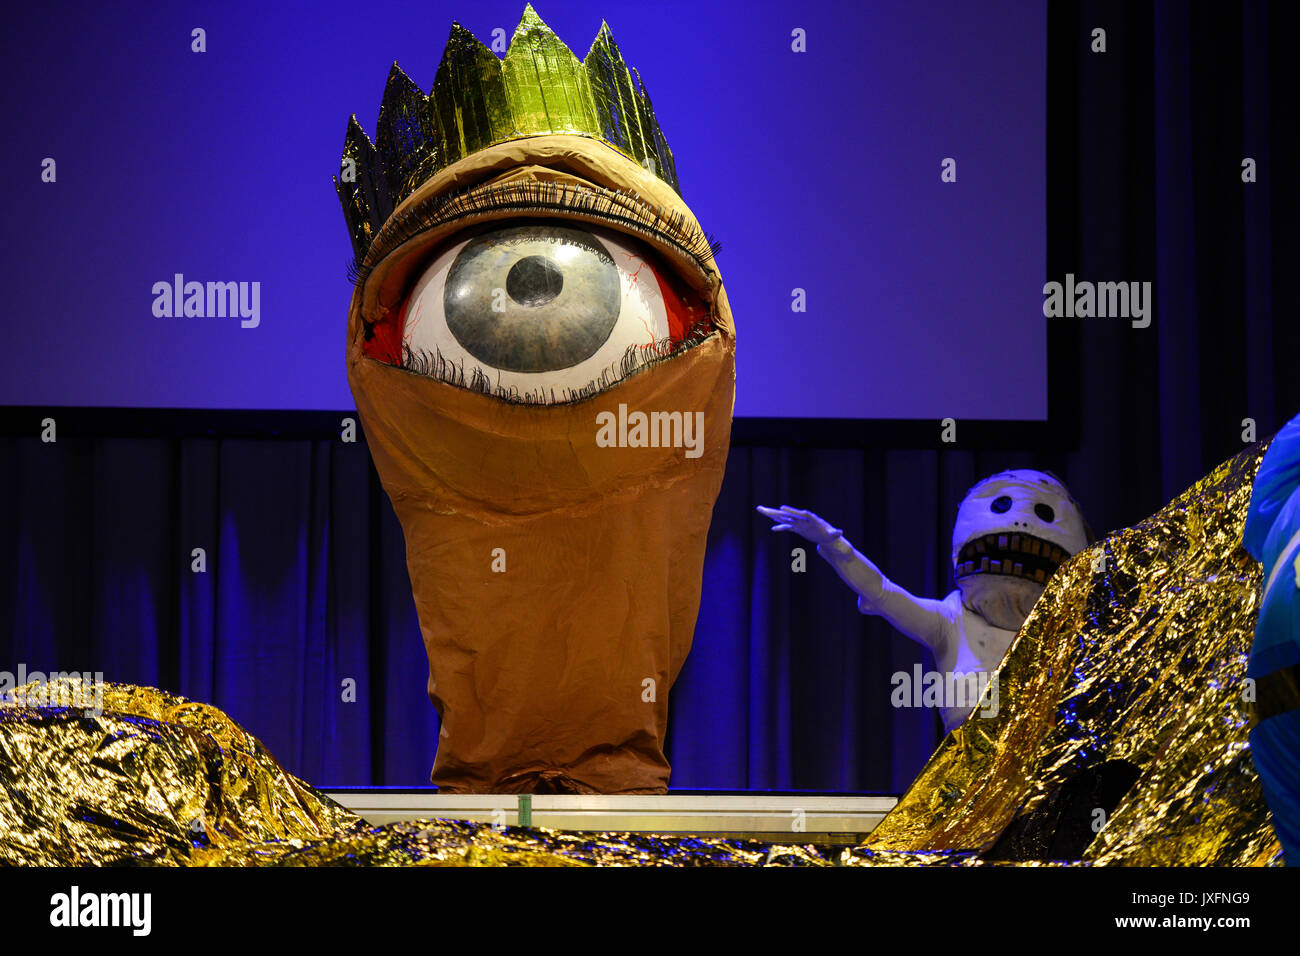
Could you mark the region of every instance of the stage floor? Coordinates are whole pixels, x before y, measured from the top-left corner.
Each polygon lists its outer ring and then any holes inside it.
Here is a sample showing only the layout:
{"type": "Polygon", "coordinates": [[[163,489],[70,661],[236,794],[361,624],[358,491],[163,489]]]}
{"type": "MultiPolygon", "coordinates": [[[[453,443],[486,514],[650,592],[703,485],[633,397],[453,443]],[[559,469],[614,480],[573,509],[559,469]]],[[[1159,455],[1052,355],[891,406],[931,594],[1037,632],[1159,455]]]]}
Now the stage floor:
{"type": "MultiPolygon", "coordinates": [[[[757,839],[779,843],[857,843],[871,831],[898,800],[895,796],[810,793],[713,792],[676,792],[665,795],[531,795],[531,825],[553,829],[594,832],[604,831],[702,835],[757,839]]],[[[425,790],[379,788],[328,790],[327,795],[375,825],[432,818],[457,819],[513,826],[519,823],[519,797],[513,794],[447,795],[425,790]]]]}

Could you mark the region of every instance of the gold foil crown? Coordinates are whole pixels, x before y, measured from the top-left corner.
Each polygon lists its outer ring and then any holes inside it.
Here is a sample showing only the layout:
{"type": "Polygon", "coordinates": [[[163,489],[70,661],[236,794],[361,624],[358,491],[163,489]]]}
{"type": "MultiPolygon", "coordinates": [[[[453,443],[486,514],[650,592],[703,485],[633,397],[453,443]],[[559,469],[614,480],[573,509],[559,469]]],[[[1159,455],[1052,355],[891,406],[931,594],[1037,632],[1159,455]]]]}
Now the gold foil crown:
{"type": "Polygon", "coordinates": [[[580,61],[528,4],[502,60],[455,21],[430,93],[426,96],[395,62],[386,84],[373,144],[354,116],[349,119],[340,174],[334,179],[358,263],[364,259],[373,239],[394,209],[437,172],[485,147],[516,139],[556,133],[580,135],[600,140],[646,168],[680,194],[674,162],[638,73],[627,67],[604,20],[584,60],[580,61]]]}

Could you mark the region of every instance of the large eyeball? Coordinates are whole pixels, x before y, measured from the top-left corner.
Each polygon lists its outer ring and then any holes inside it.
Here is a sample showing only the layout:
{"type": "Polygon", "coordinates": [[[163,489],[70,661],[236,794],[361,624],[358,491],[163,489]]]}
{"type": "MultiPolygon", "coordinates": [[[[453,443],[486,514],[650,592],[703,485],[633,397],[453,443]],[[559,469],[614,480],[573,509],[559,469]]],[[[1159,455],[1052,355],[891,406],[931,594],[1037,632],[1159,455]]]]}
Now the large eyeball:
{"type": "Polygon", "coordinates": [[[551,403],[588,395],[613,384],[649,360],[671,353],[708,315],[703,302],[654,262],[654,257],[630,237],[575,221],[519,220],[497,224],[440,250],[421,274],[406,301],[400,324],[400,350],[382,342],[367,353],[411,370],[500,395],[551,403]]]}

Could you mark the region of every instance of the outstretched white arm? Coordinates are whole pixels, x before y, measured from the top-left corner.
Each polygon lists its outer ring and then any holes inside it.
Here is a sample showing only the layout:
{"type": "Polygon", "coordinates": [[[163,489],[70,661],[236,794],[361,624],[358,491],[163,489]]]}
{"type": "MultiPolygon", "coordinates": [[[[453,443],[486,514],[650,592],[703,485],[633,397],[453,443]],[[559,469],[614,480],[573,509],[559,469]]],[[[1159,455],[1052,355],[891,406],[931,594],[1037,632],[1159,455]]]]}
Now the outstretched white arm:
{"type": "Polygon", "coordinates": [[[884,576],[877,566],[853,547],[844,537],[842,531],[811,512],[784,505],[779,508],[758,506],[757,511],[775,522],[773,531],[793,531],[817,546],[817,551],[858,596],[859,612],[881,615],[906,636],[927,646],[938,656],[943,650],[949,634],[948,618],[941,601],[916,597],[884,576]]]}

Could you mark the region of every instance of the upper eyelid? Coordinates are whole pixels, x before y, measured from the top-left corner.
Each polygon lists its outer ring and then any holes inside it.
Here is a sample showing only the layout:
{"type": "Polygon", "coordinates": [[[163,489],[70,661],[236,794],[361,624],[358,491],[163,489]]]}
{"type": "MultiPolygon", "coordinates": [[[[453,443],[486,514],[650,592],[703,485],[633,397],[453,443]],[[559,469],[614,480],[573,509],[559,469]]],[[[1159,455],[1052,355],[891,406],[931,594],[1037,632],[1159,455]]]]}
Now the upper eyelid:
{"type": "Polygon", "coordinates": [[[576,184],[553,181],[518,180],[510,182],[480,184],[439,196],[394,215],[375,238],[363,261],[353,260],[349,270],[350,279],[359,286],[395,249],[422,234],[460,220],[477,220],[481,217],[504,218],[498,214],[524,211],[562,213],[580,221],[587,217],[616,227],[632,236],[665,243],[694,265],[708,283],[712,260],[722,245],[681,213],[667,213],[632,192],[608,189],[592,184],[576,184]]]}

